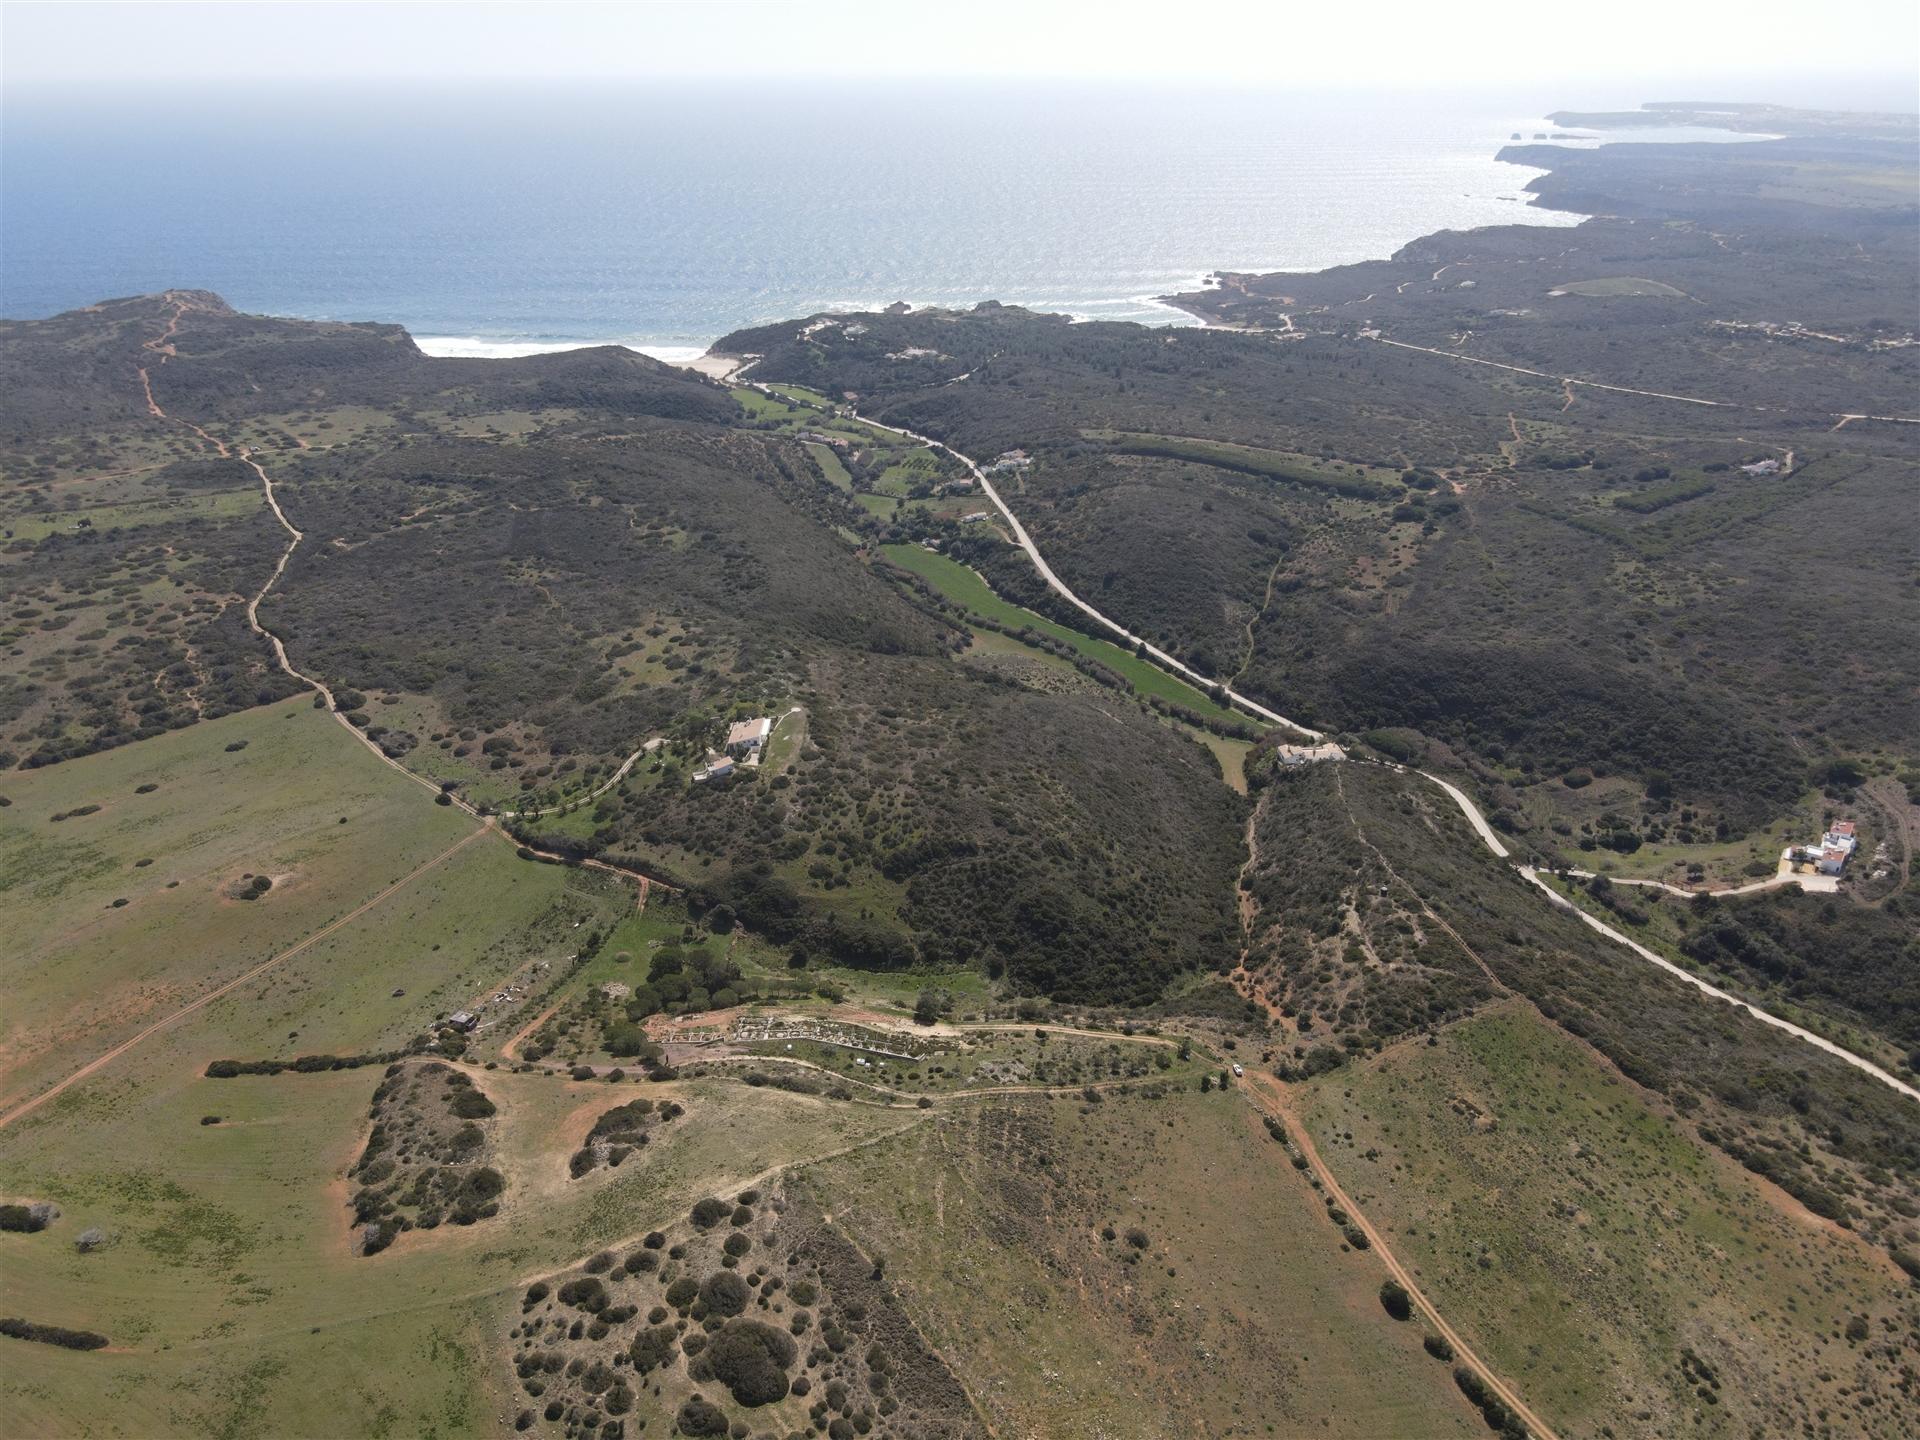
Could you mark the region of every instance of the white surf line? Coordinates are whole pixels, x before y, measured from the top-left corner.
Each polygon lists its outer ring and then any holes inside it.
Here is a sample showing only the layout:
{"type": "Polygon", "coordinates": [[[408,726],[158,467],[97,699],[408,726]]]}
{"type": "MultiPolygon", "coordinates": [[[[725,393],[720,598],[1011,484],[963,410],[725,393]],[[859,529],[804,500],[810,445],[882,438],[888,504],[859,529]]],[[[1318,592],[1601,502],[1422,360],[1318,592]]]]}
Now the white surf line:
{"type": "Polygon", "coordinates": [[[1920,1101],[1920,1089],[1910,1086],[1880,1067],[1820,1035],[1785,1020],[1711,984],[1610,927],[1550,887],[1531,866],[1519,866],[1520,875],[1543,892],[1553,904],[1574,914],[1582,923],[1705,994],[1736,1007],[1762,1023],[1789,1034],[1824,1051],[1856,1069],[1884,1083],[1910,1099],[1920,1101]]]}
{"type": "MultiPolygon", "coordinates": [[[[965,465],[1011,528],[1016,540],[1049,587],[1084,613],[1137,649],[1153,657],[1161,666],[1193,682],[1205,690],[1217,689],[1241,708],[1268,721],[1293,730],[1317,743],[1325,739],[1323,733],[1300,724],[1237,692],[1220,681],[1208,677],[1136,635],[1080,598],[1051,568],[1020,521],[976,461],[951,446],[927,436],[871,419],[854,410],[850,411],[861,423],[907,438],[929,448],[948,453],[965,465]]],[[[749,382],[764,390],[769,388],[756,382],[749,382]]]]}

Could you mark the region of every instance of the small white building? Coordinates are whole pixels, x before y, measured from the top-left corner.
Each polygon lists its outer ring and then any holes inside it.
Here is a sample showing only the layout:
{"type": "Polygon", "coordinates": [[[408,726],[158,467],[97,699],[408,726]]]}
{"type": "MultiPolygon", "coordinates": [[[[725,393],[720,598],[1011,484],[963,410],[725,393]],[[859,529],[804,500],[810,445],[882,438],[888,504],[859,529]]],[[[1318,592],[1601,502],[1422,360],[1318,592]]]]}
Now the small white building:
{"type": "Polygon", "coordinates": [[[713,780],[725,779],[731,776],[735,769],[735,762],[730,756],[720,756],[712,759],[702,767],[694,771],[692,776],[693,782],[702,783],[713,780]]]}

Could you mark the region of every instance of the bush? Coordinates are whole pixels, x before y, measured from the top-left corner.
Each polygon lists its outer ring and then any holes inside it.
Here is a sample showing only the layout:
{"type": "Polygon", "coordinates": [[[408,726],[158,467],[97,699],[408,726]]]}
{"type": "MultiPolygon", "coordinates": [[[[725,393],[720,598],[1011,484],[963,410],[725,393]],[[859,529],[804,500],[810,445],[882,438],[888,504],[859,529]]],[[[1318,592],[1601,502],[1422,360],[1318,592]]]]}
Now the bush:
{"type": "Polygon", "coordinates": [[[737,1274],[725,1270],[712,1273],[699,1287],[698,1295],[710,1313],[728,1317],[742,1314],[752,1294],[745,1281],[737,1274]]]}
{"type": "Polygon", "coordinates": [[[725,1202],[713,1197],[708,1197],[696,1203],[690,1211],[690,1218],[696,1227],[703,1230],[711,1228],[730,1214],[730,1208],[725,1202]]]}
{"type": "Polygon", "coordinates": [[[45,1228],[46,1221],[35,1214],[29,1206],[17,1204],[0,1205],[0,1230],[21,1233],[35,1233],[45,1228]]]}
{"type": "Polygon", "coordinates": [[[629,1354],[636,1373],[642,1376],[672,1360],[678,1336],[671,1325],[654,1324],[638,1333],[629,1349],[629,1354]]]}
{"type": "Polygon", "coordinates": [[[476,1088],[470,1085],[458,1091],[451,1105],[452,1113],[458,1118],[470,1120],[487,1118],[497,1114],[497,1108],[493,1102],[476,1088]]]}
{"type": "Polygon", "coordinates": [[[752,1240],[744,1234],[736,1232],[729,1235],[723,1247],[726,1254],[736,1257],[742,1257],[752,1249],[752,1240]]]}
{"type": "Polygon", "coordinates": [[[107,1337],[93,1332],[67,1329],[63,1327],[37,1324],[13,1317],[0,1319],[0,1335],[80,1350],[90,1350],[104,1348],[109,1342],[107,1337]]]}
{"type": "Polygon", "coordinates": [[[1380,1302],[1388,1314],[1396,1320],[1405,1321],[1410,1319],[1413,1312],[1412,1301],[1409,1292],[1399,1282],[1390,1279],[1382,1283],[1379,1293],[1380,1302]]]}
{"type": "Polygon", "coordinates": [[[786,1368],[794,1359],[797,1347],[788,1335],[756,1321],[735,1320],[726,1325],[712,1343],[708,1355],[708,1365],[717,1380],[727,1385],[736,1404],[755,1406],[776,1402],[788,1394],[786,1368]]]}
{"type": "Polygon", "coordinates": [[[698,1440],[702,1437],[724,1436],[728,1433],[729,1423],[725,1413],[702,1396],[696,1394],[683,1403],[674,1420],[682,1435],[698,1440]]]}
{"type": "Polygon", "coordinates": [[[665,1293],[667,1303],[677,1309],[682,1309],[690,1305],[699,1294],[701,1285],[691,1277],[682,1275],[670,1284],[665,1293]]]}
{"type": "Polygon", "coordinates": [[[561,1285],[556,1297],[560,1303],[590,1312],[598,1312],[607,1306],[610,1298],[602,1281],[595,1277],[584,1276],[561,1285]]]}
{"type": "Polygon", "coordinates": [[[1438,1360],[1451,1361],[1454,1357],[1454,1346],[1443,1336],[1428,1333],[1423,1339],[1423,1345],[1427,1353],[1438,1360]]]}

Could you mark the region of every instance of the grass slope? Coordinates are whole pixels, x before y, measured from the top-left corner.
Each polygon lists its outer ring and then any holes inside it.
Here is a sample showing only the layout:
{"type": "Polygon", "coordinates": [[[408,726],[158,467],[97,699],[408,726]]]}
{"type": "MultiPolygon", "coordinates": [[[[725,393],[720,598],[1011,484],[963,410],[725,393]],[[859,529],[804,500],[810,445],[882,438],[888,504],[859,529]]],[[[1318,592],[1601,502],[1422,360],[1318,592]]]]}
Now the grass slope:
{"type": "MultiPolygon", "coordinates": [[[[130,746],[7,777],[3,792],[13,803],[0,811],[0,896],[10,917],[5,975],[8,988],[0,1091],[16,1099],[211,988],[325,926],[473,831],[474,824],[379,763],[304,697],[212,721],[130,746]],[[233,897],[247,872],[271,876],[274,888],[251,902],[233,897]]],[[[457,930],[463,921],[450,912],[431,923],[457,930]]]]}
{"type": "Polygon", "coordinates": [[[1409,1044],[1314,1083],[1304,1112],[1323,1157],[1454,1325],[1568,1438],[1626,1433],[1742,1436],[1808,1427],[1844,1406],[1850,1435],[1908,1435],[1920,1414],[1889,1360],[1910,1347],[1915,1308],[1912,1291],[1883,1255],[1809,1214],[1700,1143],[1662,1107],[1524,1006],[1508,1005],[1446,1030],[1436,1046],[1409,1044]],[[1870,1317],[1868,1339],[1848,1340],[1844,1329],[1855,1314],[1870,1317]]]}
{"type": "Polygon", "coordinates": [[[1074,1098],[996,1102],[957,1109],[937,1123],[805,1172],[804,1179],[854,1242],[884,1263],[917,1319],[1001,1433],[1075,1436],[1322,1434],[1376,1437],[1472,1435],[1482,1428],[1440,1365],[1421,1354],[1419,1330],[1387,1319],[1377,1301],[1380,1267],[1344,1246],[1310,1191],[1236,1096],[1180,1085],[1157,1098],[1117,1091],[1095,1106],[1074,1098]],[[1137,1226],[1145,1246],[1128,1242],[1137,1226]]]}

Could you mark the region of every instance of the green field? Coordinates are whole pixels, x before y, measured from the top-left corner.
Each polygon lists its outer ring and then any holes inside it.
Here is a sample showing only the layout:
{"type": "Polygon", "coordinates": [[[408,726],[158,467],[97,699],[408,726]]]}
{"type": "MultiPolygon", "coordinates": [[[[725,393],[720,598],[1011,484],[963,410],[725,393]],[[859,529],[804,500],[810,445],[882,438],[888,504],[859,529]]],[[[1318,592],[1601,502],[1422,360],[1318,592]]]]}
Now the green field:
{"type": "Polygon", "coordinates": [[[9,1311],[108,1333],[116,1348],[89,1355],[36,1346],[33,1363],[0,1371],[0,1430],[12,1435],[99,1434],[487,1436],[501,1432],[495,1397],[512,1379],[496,1340],[528,1279],[671,1220],[708,1189],[741,1184],[769,1168],[835,1149],[913,1119],[870,1106],[840,1105],[719,1080],[647,1087],[648,1095],[678,1100],[689,1113],[665,1138],[620,1169],[569,1182],[565,1147],[636,1088],[480,1070],[470,1073],[500,1107],[495,1162],[509,1182],[501,1215],[473,1226],[406,1235],[376,1258],[354,1256],[339,1177],[359,1149],[378,1069],[218,1081],[197,1078],[183,1044],[164,1046],[145,1067],[139,1091],[5,1140],[4,1188],[59,1198],[68,1215],[42,1235],[4,1237],[9,1311]],[[105,1227],[113,1240],[93,1255],[75,1255],[70,1237],[86,1224],[105,1227]]]}
{"type": "Polygon", "coordinates": [[[1301,453],[1196,437],[1094,428],[1082,431],[1087,438],[1107,442],[1122,453],[1196,462],[1262,478],[1305,486],[1363,500],[1384,500],[1397,494],[1398,473],[1378,465],[1340,467],[1301,453]]]}
{"type": "MultiPolygon", "coordinates": [[[[7,777],[0,817],[0,900],[8,914],[7,992],[0,1094],[17,1099],[210,988],[327,925],[475,831],[475,822],[376,761],[339,724],[302,698],[214,720],[134,745],[7,777]],[[234,898],[248,872],[272,877],[272,890],[254,901],[234,898]],[[92,805],[95,813],[51,819],[92,805]]],[[[402,912],[455,875],[500,870],[512,852],[499,841],[481,840],[389,902],[402,912]]],[[[316,947],[313,958],[349,955],[351,928],[316,947]]],[[[433,916],[435,929],[458,934],[467,919],[456,909],[433,916]]],[[[334,1004],[371,999],[343,987],[334,1004]]]]}
{"type": "Polygon", "coordinates": [[[808,442],[805,447],[813,456],[827,480],[841,490],[850,492],[853,488],[851,479],[834,448],[830,445],[817,442],[808,442]]]}
{"type": "Polygon", "coordinates": [[[1556,287],[1556,292],[1594,298],[1656,297],[1665,298],[1687,298],[1686,292],[1664,282],[1640,277],[1620,276],[1580,281],[1566,282],[1556,287]]]}
{"type": "Polygon", "coordinates": [[[828,409],[831,403],[827,396],[815,390],[796,384],[777,384],[769,387],[780,395],[802,404],[828,409]]]}
{"type": "Polygon", "coordinates": [[[106,1334],[114,1348],[84,1355],[44,1345],[0,1373],[0,1434],[494,1434],[491,1394],[504,1369],[491,1350],[496,1308],[534,1271],[564,1266],[601,1243],[666,1221],[711,1184],[847,1144],[900,1117],[717,1081],[650,1090],[679,1097],[690,1118],[637,1165],[572,1186],[560,1144],[620,1098],[608,1085],[473,1069],[500,1108],[498,1165],[509,1179],[501,1217],[403,1237],[378,1258],[352,1254],[343,1172],[361,1146],[378,1069],[206,1079],[210,1059],[359,1053],[398,1047],[448,1010],[476,1005],[511,974],[560,971],[589,928],[607,925],[626,948],[679,930],[678,913],[632,917],[630,887],[583,871],[531,863],[374,759],[323,713],[295,701],[8,779],[0,827],[9,926],[8,1095],[28,1094],[232,974],[316,932],[468,834],[477,838],[338,930],[149,1037],[0,1132],[0,1195],[58,1203],[63,1216],[40,1235],[0,1235],[9,1313],[106,1334]],[[223,899],[223,882],[249,868],[286,877],[258,901],[223,899]],[[104,1248],[79,1255],[72,1239],[92,1226],[107,1232],[104,1248]],[[92,804],[99,811],[55,822],[51,814],[92,804]]]}
{"type": "Polygon", "coordinates": [[[124,503],[87,506],[73,509],[27,513],[4,521],[5,538],[34,541],[56,534],[98,533],[193,520],[224,520],[246,515],[263,506],[261,491],[245,489],[184,496],[131,499],[124,503]]]}
{"type": "Polygon", "coordinates": [[[1215,704],[1206,694],[1114,643],[1096,639],[999,598],[976,571],[918,545],[901,544],[882,547],[888,561],[926,580],[945,598],[986,619],[1014,629],[1028,627],[1061,642],[1123,676],[1141,694],[1154,695],[1208,718],[1246,723],[1246,718],[1236,711],[1215,704]]]}
{"type": "Polygon", "coordinates": [[[1822,1405],[1845,1405],[1856,1435],[1896,1435],[1898,1419],[1885,1411],[1890,1372],[1874,1368],[1839,1335],[1853,1313],[1898,1331],[1906,1288],[1882,1252],[1810,1216],[1696,1138],[1583,1047],[1520,1006],[1507,1006],[1446,1030],[1436,1047],[1413,1041],[1315,1082],[1304,1113],[1323,1157],[1450,1321],[1566,1437],[1602,1436],[1625,1415],[1639,1416],[1632,1433],[1741,1436],[1809,1423],[1822,1405]],[[1684,1373],[1685,1348],[1706,1360],[1720,1380],[1710,1387],[1684,1373]],[[1858,1383],[1881,1405],[1855,1411],[1838,1389],[1858,1383]],[[1790,1372],[1777,1364],[1783,1354],[1803,1357],[1790,1372]]]}

